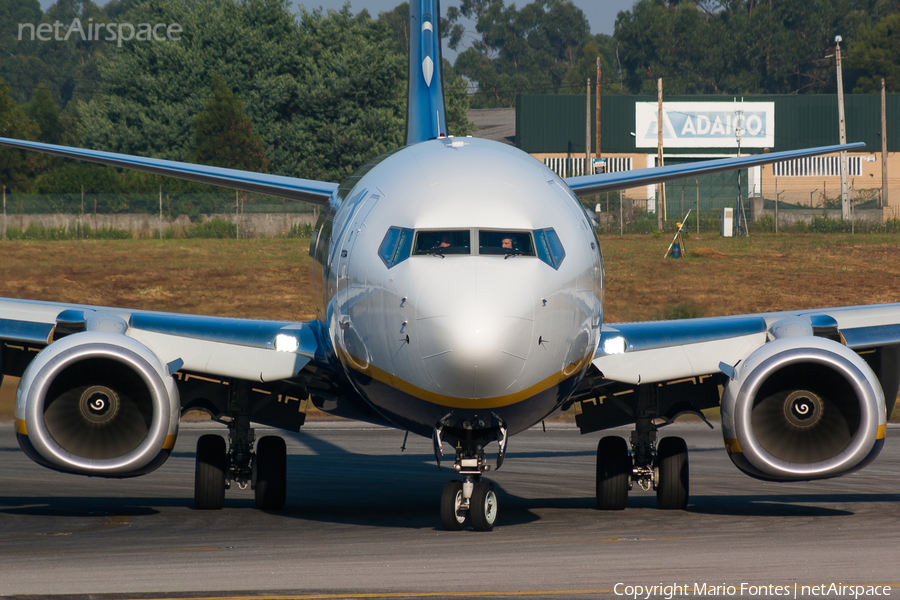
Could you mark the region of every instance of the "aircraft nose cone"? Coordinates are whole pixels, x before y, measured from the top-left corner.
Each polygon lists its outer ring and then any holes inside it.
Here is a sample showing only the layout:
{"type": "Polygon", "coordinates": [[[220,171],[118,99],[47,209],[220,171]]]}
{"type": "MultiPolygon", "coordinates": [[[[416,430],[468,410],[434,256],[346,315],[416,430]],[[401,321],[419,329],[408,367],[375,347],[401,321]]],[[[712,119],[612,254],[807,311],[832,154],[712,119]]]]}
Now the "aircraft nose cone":
{"type": "Polygon", "coordinates": [[[462,264],[445,264],[425,282],[419,291],[416,308],[417,339],[424,367],[440,394],[460,398],[482,399],[500,397],[519,391],[520,378],[527,360],[534,327],[534,300],[526,279],[507,263],[506,268],[489,264],[462,264]]]}

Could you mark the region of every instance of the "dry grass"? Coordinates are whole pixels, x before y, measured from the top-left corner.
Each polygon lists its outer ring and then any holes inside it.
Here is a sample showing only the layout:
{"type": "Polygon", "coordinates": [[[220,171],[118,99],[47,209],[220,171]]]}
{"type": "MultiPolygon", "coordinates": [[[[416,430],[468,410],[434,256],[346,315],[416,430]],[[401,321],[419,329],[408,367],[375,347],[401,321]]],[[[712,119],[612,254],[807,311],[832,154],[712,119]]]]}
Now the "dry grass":
{"type": "MultiPolygon", "coordinates": [[[[605,321],[617,322],[691,316],[709,316],[830,306],[900,301],[900,236],[801,235],[781,236],[767,235],[726,239],[710,233],[686,239],[687,259],[662,259],[670,240],[643,236],[605,236],[601,238],[607,274],[605,321]]],[[[0,244],[0,296],[117,306],[154,310],[282,320],[308,320],[314,315],[306,240],[142,240],[119,241],[23,242],[0,244]]],[[[0,417],[11,416],[15,382],[8,380],[0,389],[0,417]]]]}
{"type": "Polygon", "coordinates": [[[136,240],[121,241],[25,242],[0,244],[0,296],[201,314],[281,320],[306,320],[315,316],[308,267],[308,240],[136,240]]]}
{"type": "Polygon", "coordinates": [[[618,322],[659,319],[671,316],[712,316],[807,308],[893,302],[900,301],[900,238],[894,236],[858,235],[796,235],[788,236],[760,235],[747,238],[722,238],[713,234],[693,235],[686,241],[687,259],[661,259],[670,240],[641,236],[606,236],[601,239],[607,273],[604,319],[608,322],[618,322]]]}

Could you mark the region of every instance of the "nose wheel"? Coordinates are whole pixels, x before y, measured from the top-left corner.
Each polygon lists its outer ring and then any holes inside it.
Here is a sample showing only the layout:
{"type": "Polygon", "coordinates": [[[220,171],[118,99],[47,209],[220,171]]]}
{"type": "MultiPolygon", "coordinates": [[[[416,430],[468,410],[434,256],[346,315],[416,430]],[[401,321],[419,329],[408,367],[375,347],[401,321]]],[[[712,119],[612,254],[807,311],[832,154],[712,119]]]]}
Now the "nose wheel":
{"type": "Polygon", "coordinates": [[[470,500],[470,511],[473,528],[477,531],[491,531],[497,518],[499,506],[497,495],[494,485],[488,481],[480,481],[475,484],[472,496],[470,500]]]}
{"type": "Polygon", "coordinates": [[[464,482],[458,481],[450,481],[444,487],[441,498],[441,521],[444,528],[449,531],[457,531],[463,529],[468,517],[471,521],[472,526],[475,531],[491,531],[496,521],[499,510],[498,496],[494,485],[490,482],[485,480],[475,481],[471,478],[464,482]]]}
{"type": "Polygon", "coordinates": [[[433,438],[435,457],[439,467],[443,456],[443,442],[449,442],[457,449],[453,468],[464,480],[450,481],[444,486],[440,504],[442,526],[449,531],[463,530],[467,518],[475,531],[492,531],[499,513],[498,495],[494,485],[481,477],[491,469],[485,460],[484,446],[493,441],[498,441],[497,469],[502,465],[507,448],[508,432],[506,424],[494,414],[492,420],[478,418],[464,421],[461,428],[446,427],[444,421],[438,423],[433,432],[433,438]]]}
{"type": "Polygon", "coordinates": [[[444,528],[449,531],[457,531],[463,529],[467,516],[466,500],[463,495],[463,483],[459,481],[449,481],[444,487],[441,498],[441,521],[444,528]]]}

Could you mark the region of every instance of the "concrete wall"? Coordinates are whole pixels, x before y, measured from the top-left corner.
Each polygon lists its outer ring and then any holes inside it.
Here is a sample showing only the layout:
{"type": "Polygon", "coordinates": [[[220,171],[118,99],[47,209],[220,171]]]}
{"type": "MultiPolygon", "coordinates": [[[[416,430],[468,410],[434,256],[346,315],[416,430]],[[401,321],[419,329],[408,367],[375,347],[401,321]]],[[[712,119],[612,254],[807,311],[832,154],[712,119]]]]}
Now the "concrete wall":
{"type": "MultiPolygon", "coordinates": [[[[831,209],[824,211],[820,209],[795,209],[778,211],[778,220],[779,226],[790,226],[799,221],[811,222],[814,217],[826,216],[833,220],[842,220],[841,209],[831,209]]],[[[880,224],[893,216],[890,208],[853,211],[852,217],[853,221],[865,221],[880,224]]],[[[763,209],[763,198],[754,198],[752,202],[752,210],[750,219],[755,221],[767,216],[775,218],[775,209],[763,209]]]]}
{"type": "MultiPolygon", "coordinates": [[[[157,237],[160,225],[159,215],[139,214],[101,214],[95,215],[45,214],[33,215],[6,215],[6,226],[26,229],[33,224],[56,228],[65,227],[75,230],[83,220],[83,226],[93,229],[113,228],[131,231],[134,237],[157,237]]],[[[316,216],[312,213],[246,213],[242,215],[203,215],[203,222],[217,218],[232,222],[240,222],[242,237],[259,238],[282,236],[293,226],[314,223],[316,216]]],[[[174,228],[183,230],[193,225],[187,216],[183,215],[173,220],[163,219],[163,229],[174,228]]],[[[4,231],[3,215],[0,215],[0,234],[4,231]]]]}

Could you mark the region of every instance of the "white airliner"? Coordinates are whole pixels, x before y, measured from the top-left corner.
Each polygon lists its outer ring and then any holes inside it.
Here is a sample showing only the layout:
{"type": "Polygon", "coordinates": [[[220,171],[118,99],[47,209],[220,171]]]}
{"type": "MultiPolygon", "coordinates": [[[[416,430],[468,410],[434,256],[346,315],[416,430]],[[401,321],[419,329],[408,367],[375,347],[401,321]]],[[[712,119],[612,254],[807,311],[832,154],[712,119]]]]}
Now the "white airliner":
{"type": "Polygon", "coordinates": [[[579,196],[859,147],[850,144],[562,180],[525,152],[495,142],[449,136],[445,121],[436,0],[412,0],[407,145],[370,161],[341,185],[2,138],[4,145],[316,203],[324,207],[310,244],[318,318],[304,323],[244,320],[10,299],[0,300],[0,356],[5,374],[19,377],[15,426],[20,447],[37,463],[67,473],[123,478],[157,469],[173,450],[181,414],[199,408],[228,426],[228,438],[207,434],[198,441],[194,497],[197,509],[220,509],[230,483],[254,487],[257,507],[276,510],[286,503],[286,449],[280,436],[253,437],[252,422],[296,431],[304,422],[301,398],[330,413],[431,437],[439,463],[447,449],[456,478],[445,485],[440,503],[441,522],[448,529],[462,529],[468,517],[475,530],[491,530],[498,516],[498,494],[487,478],[486,448],[497,441],[497,468],[503,463],[510,436],[580,402],[578,425],[584,433],[635,423],[631,439],[603,437],[598,446],[596,496],[599,509],[623,509],[633,483],[656,490],[660,509],[684,509],[689,498],[687,444],[680,437],[657,438],[657,430],[680,414],[720,405],[724,443],[736,467],[754,477],[771,480],[809,480],[849,473],[872,461],[883,444],[886,416],[900,385],[900,305],[824,309],[667,322],[603,325],[604,270],[599,243],[579,196]]]}

